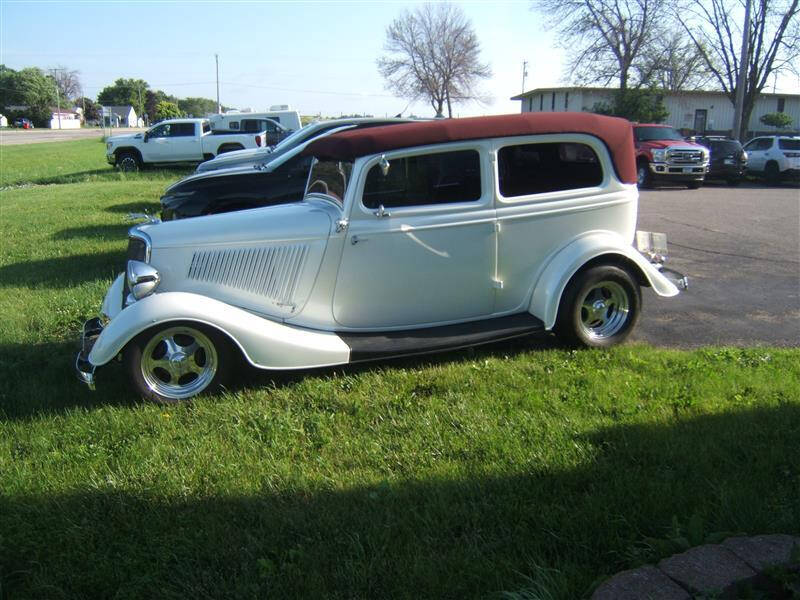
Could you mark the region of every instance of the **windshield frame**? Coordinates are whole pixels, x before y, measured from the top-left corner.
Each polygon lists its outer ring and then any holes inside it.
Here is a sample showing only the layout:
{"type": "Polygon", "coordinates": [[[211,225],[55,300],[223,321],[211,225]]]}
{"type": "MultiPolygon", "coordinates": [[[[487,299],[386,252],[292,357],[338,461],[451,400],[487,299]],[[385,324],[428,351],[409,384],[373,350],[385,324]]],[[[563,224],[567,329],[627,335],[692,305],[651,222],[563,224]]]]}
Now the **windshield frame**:
{"type": "Polygon", "coordinates": [[[634,126],[634,137],[637,142],[659,141],[663,140],[674,141],[686,141],[684,137],[680,135],[680,133],[672,127],[667,125],[660,126],[634,126]],[[644,134],[646,132],[653,132],[652,136],[644,134]],[[668,132],[672,135],[665,135],[664,132],[668,132]]]}
{"type": "Polygon", "coordinates": [[[349,189],[352,183],[352,179],[354,170],[354,162],[338,160],[321,160],[314,156],[306,183],[303,199],[305,201],[309,196],[320,197],[330,200],[337,204],[340,208],[344,208],[345,200],[349,189]],[[337,174],[344,178],[344,184],[341,188],[341,193],[337,190],[341,183],[336,179],[329,177],[330,173],[318,170],[318,165],[323,164],[327,165],[333,163],[338,163],[337,174]],[[309,191],[312,186],[318,182],[325,183],[325,191],[309,191]],[[328,191],[336,185],[337,189],[333,194],[328,191]]]}

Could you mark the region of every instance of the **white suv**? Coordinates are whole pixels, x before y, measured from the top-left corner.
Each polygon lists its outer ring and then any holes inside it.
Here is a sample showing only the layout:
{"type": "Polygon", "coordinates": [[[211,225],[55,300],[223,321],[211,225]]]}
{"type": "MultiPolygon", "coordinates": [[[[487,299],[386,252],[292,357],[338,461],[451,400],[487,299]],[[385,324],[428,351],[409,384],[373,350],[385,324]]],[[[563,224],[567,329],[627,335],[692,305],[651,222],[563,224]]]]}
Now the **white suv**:
{"type": "Polygon", "coordinates": [[[111,285],[98,318],[87,321],[76,365],[79,378],[93,387],[95,369],[122,354],[135,388],[144,396],[160,402],[176,402],[226,383],[237,360],[268,370],[302,369],[433,352],[553,330],[569,343],[600,348],[624,341],[636,324],[641,308],[640,286],[650,287],[661,297],[678,294],[678,287],[634,247],[638,194],[632,130],[629,121],[584,113],[524,114],[411,123],[342,132],[315,140],[303,152],[314,158],[304,195],[293,203],[134,227],[130,233],[127,270],[111,285]]]}
{"type": "Polygon", "coordinates": [[[769,181],[775,183],[785,178],[800,179],[800,137],[794,136],[762,136],[750,140],[744,147],[748,157],[748,173],[765,177],[769,181]]]}

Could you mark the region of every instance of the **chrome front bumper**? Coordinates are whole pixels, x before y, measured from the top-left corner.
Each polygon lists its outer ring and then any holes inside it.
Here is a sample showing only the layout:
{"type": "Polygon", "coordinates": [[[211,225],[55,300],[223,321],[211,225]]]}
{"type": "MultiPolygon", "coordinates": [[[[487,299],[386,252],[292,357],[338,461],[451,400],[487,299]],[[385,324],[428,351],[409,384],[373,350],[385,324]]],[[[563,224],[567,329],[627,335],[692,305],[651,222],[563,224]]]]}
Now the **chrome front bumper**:
{"type": "Polygon", "coordinates": [[[673,269],[667,267],[663,264],[667,259],[667,238],[666,234],[643,231],[636,231],[636,244],[637,250],[647,258],[650,263],[680,290],[687,290],[689,286],[689,281],[687,276],[673,269]]]}
{"type": "Polygon", "coordinates": [[[87,320],[84,324],[81,339],[81,348],[77,355],[75,365],[75,369],[78,379],[88,386],[90,390],[95,390],[95,377],[94,375],[96,367],[89,362],[88,358],[93,346],[103,329],[103,325],[99,317],[87,320]]]}

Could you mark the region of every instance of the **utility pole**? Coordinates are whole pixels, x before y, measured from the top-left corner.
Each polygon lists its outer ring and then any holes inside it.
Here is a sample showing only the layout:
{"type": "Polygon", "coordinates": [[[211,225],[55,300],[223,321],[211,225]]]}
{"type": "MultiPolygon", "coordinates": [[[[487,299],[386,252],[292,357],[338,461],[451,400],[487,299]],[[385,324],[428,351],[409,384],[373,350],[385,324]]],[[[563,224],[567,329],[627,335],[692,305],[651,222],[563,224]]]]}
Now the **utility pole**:
{"type": "Polygon", "coordinates": [[[54,83],[56,90],[57,97],[57,101],[58,129],[60,130],[62,129],[61,124],[60,101],[60,94],[58,86],[57,77],[57,72],[65,70],[61,68],[54,68],[50,69],[53,73],[54,83]]]}
{"type": "MultiPolygon", "coordinates": [[[[142,105],[141,90],[141,83],[138,87],[138,90],[139,107],[142,114],[138,117],[142,119],[144,123],[144,112],[145,114],[143,103],[142,105]]],[[[138,121],[136,125],[138,126],[138,121]]]]}
{"type": "Polygon", "coordinates": [[[527,69],[528,61],[523,61],[522,76],[522,86],[521,93],[525,93],[525,84],[526,78],[528,74],[527,69]]]}
{"type": "Polygon", "coordinates": [[[219,65],[218,54],[215,53],[216,71],[216,91],[217,109],[217,113],[221,115],[221,107],[219,93],[219,65]]]}
{"type": "Polygon", "coordinates": [[[735,106],[733,138],[740,141],[743,117],[744,99],[744,90],[746,83],[747,72],[749,68],[749,41],[751,0],[746,0],[741,52],[739,64],[739,71],[737,79],[736,100],[735,106]]]}

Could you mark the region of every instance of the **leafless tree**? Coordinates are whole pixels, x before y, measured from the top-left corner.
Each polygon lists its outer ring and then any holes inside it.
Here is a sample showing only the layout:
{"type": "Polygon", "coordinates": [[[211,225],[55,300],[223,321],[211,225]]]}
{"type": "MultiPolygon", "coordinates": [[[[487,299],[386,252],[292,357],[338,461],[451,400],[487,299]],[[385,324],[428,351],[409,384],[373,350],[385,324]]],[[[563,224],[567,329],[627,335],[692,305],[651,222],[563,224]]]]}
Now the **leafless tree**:
{"type": "Polygon", "coordinates": [[[687,36],[676,22],[678,29],[673,28],[664,31],[643,51],[641,60],[635,64],[639,81],[649,86],[670,91],[693,90],[707,89],[715,83],[714,78],[705,61],[701,52],[692,40],[687,36]]]}
{"type": "MultiPolygon", "coordinates": [[[[770,76],[783,72],[797,73],[800,45],[799,0],[752,0],[749,42],[750,51],[744,65],[745,73],[745,84],[741,131],[737,134],[743,139],[757,97],[767,85],[770,76]]],[[[713,77],[729,98],[735,104],[738,74],[742,65],[740,59],[744,4],[742,0],[691,0],[679,13],[678,18],[700,52],[713,77]]]]}
{"type": "Polygon", "coordinates": [[[452,104],[475,100],[481,102],[487,101],[477,87],[480,81],[492,77],[489,65],[480,62],[480,45],[471,24],[459,7],[451,4],[424,4],[412,12],[406,11],[387,28],[385,50],[388,54],[378,59],[377,65],[389,89],[398,95],[412,100],[427,99],[437,114],[442,114],[443,108],[447,105],[448,116],[452,117],[452,104]]]}
{"type": "Polygon", "coordinates": [[[533,7],[546,17],[546,26],[557,31],[561,45],[567,50],[568,57],[566,71],[570,80],[582,84],[597,84],[608,85],[616,81],[622,90],[640,85],[641,81],[632,79],[637,73],[633,67],[644,51],[658,35],[661,20],[664,16],[664,5],[667,0],[533,0],[533,7]]]}
{"type": "Polygon", "coordinates": [[[70,70],[62,66],[60,66],[52,71],[55,73],[55,82],[62,99],[71,100],[75,100],[81,96],[81,84],[79,76],[79,71],[75,70],[70,70]]]}

